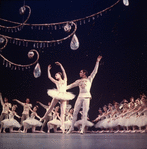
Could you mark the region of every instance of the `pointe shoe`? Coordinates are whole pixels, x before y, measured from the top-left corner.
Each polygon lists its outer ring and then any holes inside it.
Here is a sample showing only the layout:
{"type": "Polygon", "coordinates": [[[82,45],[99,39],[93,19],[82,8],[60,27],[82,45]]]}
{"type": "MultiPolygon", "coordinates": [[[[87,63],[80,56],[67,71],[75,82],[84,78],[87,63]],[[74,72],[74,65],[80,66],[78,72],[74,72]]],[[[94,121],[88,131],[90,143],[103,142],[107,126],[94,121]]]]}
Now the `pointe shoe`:
{"type": "Polygon", "coordinates": [[[83,134],[83,131],[81,129],[80,134],[83,134]]]}

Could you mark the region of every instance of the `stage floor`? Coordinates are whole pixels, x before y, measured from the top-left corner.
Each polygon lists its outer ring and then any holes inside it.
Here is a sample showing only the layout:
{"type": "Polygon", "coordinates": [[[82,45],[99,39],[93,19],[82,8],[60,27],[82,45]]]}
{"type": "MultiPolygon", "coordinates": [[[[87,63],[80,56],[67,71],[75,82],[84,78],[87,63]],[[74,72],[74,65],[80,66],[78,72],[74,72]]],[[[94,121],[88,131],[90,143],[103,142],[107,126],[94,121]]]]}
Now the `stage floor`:
{"type": "Polygon", "coordinates": [[[112,134],[114,133],[97,134],[89,133],[81,135],[81,134],[71,134],[51,133],[50,134],[44,133],[45,134],[29,133],[25,134],[21,133],[16,133],[12,134],[8,133],[1,133],[0,136],[0,149],[147,149],[147,134],[112,134]]]}

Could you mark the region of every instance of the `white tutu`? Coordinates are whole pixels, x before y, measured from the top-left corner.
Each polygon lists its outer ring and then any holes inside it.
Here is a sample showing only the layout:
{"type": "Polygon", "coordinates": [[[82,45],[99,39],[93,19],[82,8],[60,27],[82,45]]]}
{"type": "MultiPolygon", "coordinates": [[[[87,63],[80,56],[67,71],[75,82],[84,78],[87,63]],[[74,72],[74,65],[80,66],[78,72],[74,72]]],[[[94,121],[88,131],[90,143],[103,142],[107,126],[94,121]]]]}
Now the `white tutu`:
{"type": "Polygon", "coordinates": [[[126,117],[122,117],[118,118],[118,125],[122,126],[126,126],[127,122],[127,121],[126,117]]]}
{"type": "Polygon", "coordinates": [[[16,128],[20,128],[21,127],[18,121],[13,118],[9,119],[3,119],[5,120],[1,121],[1,124],[3,124],[3,128],[10,128],[11,127],[16,128]]]}
{"type": "Polygon", "coordinates": [[[64,122],[65,129],[69,129],[72,123],[72,120],[68,120],[64,122]]]}
{"type": "Polygon", "coordinates": [[[33,118],[29,118],[23,121],[23,126],[25,122],[27,124],[26,127],[27,129],[32,128],[32,126],[38,127],[42,126],[42,123],[40,121],[33,118]]]}
{"type": "Polygon", "coordinates": [[[57,119],[54,119],[50,121],[49,120],[48,124],[55,125],[58,127],[62,126],[61,125],[61,121],[57,119]]]}
{"type": "MultiPolygon", "coordinates": [[[[91,127],[94,126],[94,123],[91,122],[87,120],[85,126],[91,127]]],[[[80,125],[82,125],[82,120],[79,120],[75,122],[74,126],[77,127],[80,125]]]]}
{"type": "Polygon", "coordinates": [[[48,89],[47,92],[47,94],[53,98],[60,100],[71,100],[76,97],[75,96],[75,95],[70,92],[60,92],[56,89],[48,89]]]}
{"type": "Polygon", "coordinates": [[[128,126],[136,126],[136,123],[135,123],[137,119],[137,117],[138,116],[135,115],[131,116],[128,120],[128,126]]]}
{"type": "Polygon", "coordinates": [[[93,127],[98,128],[104,128],[104,125],[103,124],[106,119],[104,119],[99,121],[95,124],[95,126],[93,127]]]}

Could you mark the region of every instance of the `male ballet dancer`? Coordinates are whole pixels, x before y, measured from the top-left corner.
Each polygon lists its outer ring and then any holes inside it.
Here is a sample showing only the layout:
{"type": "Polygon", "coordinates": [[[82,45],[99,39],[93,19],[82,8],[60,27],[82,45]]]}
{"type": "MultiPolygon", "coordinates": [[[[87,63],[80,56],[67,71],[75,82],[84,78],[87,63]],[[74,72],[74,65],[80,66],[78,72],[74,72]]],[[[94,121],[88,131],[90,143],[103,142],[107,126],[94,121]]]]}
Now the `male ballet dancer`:
{"type": "Polygon", "coordinates": [[[95,67],[93,71],[90,76],[87,77],[87,71],[85,70],[81,70],[79,74],[81,78],[82,79],[77,80],[73,83],[67,86],[67,89],[70,89],[74,87],[79,86],[79,90],[80,89],[78,97],[75,104],[74,109],[73,117],[71,126],[68,132],[66,133],[71,133],[74,129],[74,123],[75,123],[77,119],[77,115],[82,105],[83,105],[83,115],[82,124],[82,128],[80,132],[82,134],[83,134],[85,126],[86,121],[87,119],[87,115],[89,108],[90,101],[91,97],[90,90],[92,83],[93,80],[98,70],[100,60],[102,59],[102,56],[98,56],[95,67]]]}

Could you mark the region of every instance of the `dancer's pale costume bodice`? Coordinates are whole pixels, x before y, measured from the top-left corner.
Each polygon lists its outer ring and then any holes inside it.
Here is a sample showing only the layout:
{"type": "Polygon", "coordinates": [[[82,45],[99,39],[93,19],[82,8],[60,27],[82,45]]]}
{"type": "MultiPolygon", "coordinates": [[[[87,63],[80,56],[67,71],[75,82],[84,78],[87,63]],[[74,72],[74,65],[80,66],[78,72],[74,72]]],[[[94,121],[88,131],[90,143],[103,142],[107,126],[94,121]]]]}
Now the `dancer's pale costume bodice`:
{"type": "Polygon", "coordinates": [[[14,117],[16,114],[16,112],[14,111],[10,111],[9,115],[9,119],[14,119],[14,117]]]}
{"type": "Polygon", "coordinates": [[[36,113],[37,112],[32,112],[30,116],[31,119],[35,119],[36,113]]]}
{"type": "Polygon", "coordinates": [[[99,63],[97,62],[93,71],[90,76],[86,77],[88,78],[83,78],[78,80],[71,84],[67,86],[67,89],[73,88],[74,87],[79,86],[79,91],[80,89],[79,93],[79,96],[77,97],[84,97],[91,98],[91,94],[90,91],[92,83],[93,80],[98,70],[98,67],[99,63]]]}
{"type": "Polygon", "coordinates": [[[67,81],[63,80],[62,81],[58,82],[60,81],[57,81],[56,85],[58,92],[66,92],[67,81]]]}
{"type": "Polygon", "coordinates": [[[8,114],[8,112],[11,107],[11,103],[3,103],[2,107],[3,107],[2,113],[8,114]]]}
{"type": "Polygon", "coordinates": [[[32,106],[32,104],[24,103],[23,104],[23,113],[21,114],[29,114],[29,110],[32,106]]]}

